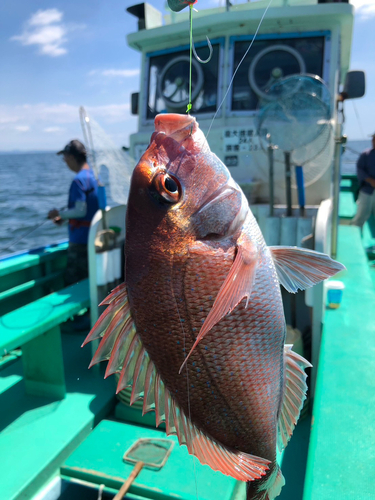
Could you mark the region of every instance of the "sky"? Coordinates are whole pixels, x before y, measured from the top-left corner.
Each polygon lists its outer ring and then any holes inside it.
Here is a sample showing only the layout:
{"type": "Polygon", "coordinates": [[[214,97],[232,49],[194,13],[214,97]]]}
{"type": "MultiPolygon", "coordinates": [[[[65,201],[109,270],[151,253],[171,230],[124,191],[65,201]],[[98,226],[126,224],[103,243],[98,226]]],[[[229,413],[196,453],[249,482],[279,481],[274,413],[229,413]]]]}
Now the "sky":
{"type": "MultiPolygon", "coordinates": [[[[78,110],[82,104],[118,146],[129,146],[129,135],[137,130],[137,119],[130,114],[130,94],[139,90],[140,66],[140,54],[126,45],[126,34],[137,31],[137,19],[126,12],[126,8],[139,2],[131,0],[52,0],[1,0],[0,5],[0,151],[60,150],[71,138],[82,138],[78,110]]],[[[375,86],[375,65],[373,54],[375,43],[375,0],[351,0],[356,9],[351,65],[351,69],[362,69],[366,71],[367,87],[366,97],[345,103],[345,132],[351,140],[367,138],[368,134],[375,132],[375,99],[371,91],[375,86]]],[[[198,9],[208,8],[223,4],[224,0],[198,0],[198,9]]],[[[164,12],[165,0],[148,0],[153,5],[164,12]]]]}

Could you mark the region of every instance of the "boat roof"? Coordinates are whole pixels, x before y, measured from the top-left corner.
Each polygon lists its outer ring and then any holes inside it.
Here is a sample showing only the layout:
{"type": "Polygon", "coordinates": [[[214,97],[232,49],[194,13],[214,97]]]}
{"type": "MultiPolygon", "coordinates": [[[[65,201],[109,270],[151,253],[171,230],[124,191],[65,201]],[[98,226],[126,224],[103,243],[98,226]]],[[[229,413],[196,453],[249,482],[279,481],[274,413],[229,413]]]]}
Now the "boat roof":
{"type": "MultiPolygon", "coordinates": [[[[317,4],[317,0],[289,0],[286,6],[282,4],[281,0],[275,0],[263,20],[259,33],[263,35],[268,34],[297,33],[309,31],[339,33],[341,41],[340,76],[342,82],[349,68],[351,51],[354,14],[354,6],[347,3],[337,3],[317,4]]],[[[210,39],[222,36],[231,36],[248,35],[256,32],[260,20],[269,2],[262,0],[254,3],[245,3],[232,6],[228,11],[224,8],[208,9],[194,12],[193,29],[195,42],[205,39],[207,35],[210,39]]],[[[129,46],[141,52],[146,53],[188,43],[188,28],[184,29],[181,24],[188,21],[188,11],[176,16],[172,13],[165,16],[165,25],[138,31],[127,36],[127,41],[129,46]]]]}

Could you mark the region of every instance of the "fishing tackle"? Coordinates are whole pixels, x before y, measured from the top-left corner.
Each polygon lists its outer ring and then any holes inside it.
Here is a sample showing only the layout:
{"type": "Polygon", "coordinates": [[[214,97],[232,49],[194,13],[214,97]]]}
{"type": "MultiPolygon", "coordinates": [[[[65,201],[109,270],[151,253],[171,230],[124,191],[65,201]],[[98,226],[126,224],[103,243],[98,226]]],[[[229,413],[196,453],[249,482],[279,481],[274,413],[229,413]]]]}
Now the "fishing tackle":
{"type": "MultiPolygon", "coordinates": [[[[208,37],[206,36],[207,41],[210,52],[210,53],[207,59],[205,60],[201,59],[197,54],[194,43],[193,41],[192,48],[195,58],[202,64],[205,64],[209,62],[211,59],[213,54],[213,50],[212,45],[208,37]]],[[[191,11],[190,14],[191,16],[191,11]]]]}

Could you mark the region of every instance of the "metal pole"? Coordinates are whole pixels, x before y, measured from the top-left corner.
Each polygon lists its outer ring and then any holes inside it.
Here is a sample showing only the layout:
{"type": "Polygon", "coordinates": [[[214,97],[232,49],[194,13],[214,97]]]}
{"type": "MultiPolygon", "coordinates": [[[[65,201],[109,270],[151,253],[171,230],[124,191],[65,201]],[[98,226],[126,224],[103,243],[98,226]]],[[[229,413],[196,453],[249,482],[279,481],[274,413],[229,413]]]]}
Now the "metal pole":
{"type": "Polygon", "coordinates": [[[270,208],[270,216],[272,217],[274,214],[274,158],[273,147],[270,143],[268,147],[269,169],[269,194],[270,200],[269,198],[270,208]]]}
{"type": "Polygon", "coordinates": [[[286,193],[287,216],[292,216],[292,203],[291,182],[291,173],[290,152],[286,152],[284,153],[285,163],[285,171],[286,193]]]}
{"type": "Polygon", "coordinates": [[[346,137],[342,137],[342,123],[337,122],[336,127],[334,162],[333,185],[333,191],[332,195],[333,197],[332,220],[331,247],[331,254],[333,258],[336,258],[337,254],[338,224],[339,226],[339,195],[340,189],[341,173],[340,169],[341,165],[342,145],[346,141],[346,137]]]}

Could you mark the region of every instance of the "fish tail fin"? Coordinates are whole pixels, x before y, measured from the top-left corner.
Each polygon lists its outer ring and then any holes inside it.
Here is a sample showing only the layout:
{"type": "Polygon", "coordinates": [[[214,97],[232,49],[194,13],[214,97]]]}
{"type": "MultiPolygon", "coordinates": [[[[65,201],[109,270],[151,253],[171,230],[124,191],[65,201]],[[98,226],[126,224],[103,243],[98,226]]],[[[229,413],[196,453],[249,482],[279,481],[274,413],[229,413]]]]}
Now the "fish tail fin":
{"type": "Polygon", "coordinates": [[[251,482],[247,482],[246,496],[246,500],[272,500],[276,498],[281,492],[282,487],[285,485],[285,480],[281,471],[280,467],[276,464],[274,468],[264,477],[266,478],[260,480],[251,482]]]}

